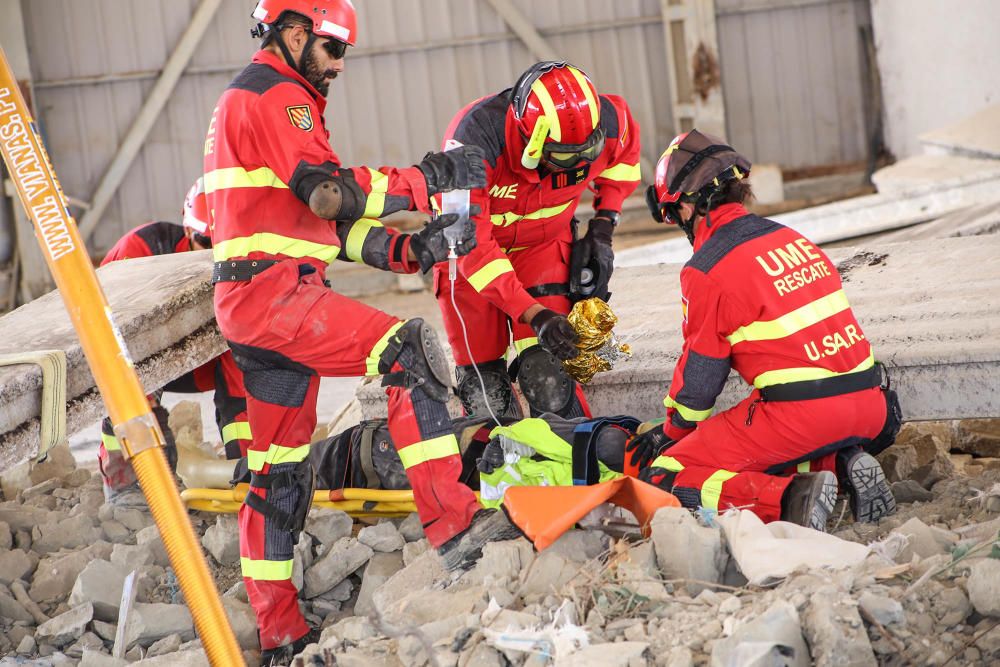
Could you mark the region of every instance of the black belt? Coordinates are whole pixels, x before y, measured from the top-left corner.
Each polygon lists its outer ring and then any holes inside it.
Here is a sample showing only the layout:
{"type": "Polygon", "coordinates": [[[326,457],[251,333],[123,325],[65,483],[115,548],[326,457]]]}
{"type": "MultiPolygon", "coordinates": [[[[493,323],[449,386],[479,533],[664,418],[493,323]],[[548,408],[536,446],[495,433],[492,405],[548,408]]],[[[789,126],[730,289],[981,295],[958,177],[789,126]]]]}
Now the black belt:
{"type": "Polygon", "coordinates": [[[276,260],[236,260],[232,261],[215,262],[213,270],[212,283],[227,282],[248,281],[258,274],[278,263],[276,260]]]}
{"type": "Polygon", "coordinates": [[[546,283],[530,287],[526,289],[527,293],[531,296],[537,298],[549,296],[561,296],[569,294],[569,283],[546,283]]]}
{"type": "Polygon", "coordinates": [[[775,401],[797,401],[824,398],[845,394],[881,386],[883,377],[881,363],[876,363],[872,368],[863,371],[816,380],[801,381],[779,384],[759,389],[761,399],[768,402],[775,401]]]}

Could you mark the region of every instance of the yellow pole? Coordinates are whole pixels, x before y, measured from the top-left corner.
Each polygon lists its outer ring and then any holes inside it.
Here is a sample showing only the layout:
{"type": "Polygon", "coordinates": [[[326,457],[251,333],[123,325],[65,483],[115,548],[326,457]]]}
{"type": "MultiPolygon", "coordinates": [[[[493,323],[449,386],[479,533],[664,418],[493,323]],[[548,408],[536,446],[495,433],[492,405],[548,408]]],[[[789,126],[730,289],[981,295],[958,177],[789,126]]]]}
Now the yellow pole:
{"type": "Polygon", "coordinates": [[[0,48],[0,149],[23,206],[36,227],[36,235],[63,299],[125,454],[132,464],[160,533],[209,659],[213,665],[243,665],[242,655],[228,622],[204,558],[162,452],[163,438],[146,398],[123,339],[112,319],[112,314],[75,223],[67,208],[66,200],[5,55],[0,48]]]}

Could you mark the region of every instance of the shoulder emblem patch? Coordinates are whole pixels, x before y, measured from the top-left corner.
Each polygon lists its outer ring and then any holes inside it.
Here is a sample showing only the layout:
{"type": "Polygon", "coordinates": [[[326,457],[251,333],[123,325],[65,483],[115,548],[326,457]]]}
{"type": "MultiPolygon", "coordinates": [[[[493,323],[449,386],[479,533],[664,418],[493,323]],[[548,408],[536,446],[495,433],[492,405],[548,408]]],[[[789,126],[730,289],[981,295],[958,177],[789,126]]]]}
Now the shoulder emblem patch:
{"type": "Polygon", "coordinates": [[[311,131],[313,127],[313,121],[309,105],[298,105],[286,107],[287,114],[292,125],[304,131],[311,131]]]}
{"type": "Polygon", "coordinates": [[[688,322],[689,300],[682,295],[681,300],[683,320],[685,326],[688,322]]]}

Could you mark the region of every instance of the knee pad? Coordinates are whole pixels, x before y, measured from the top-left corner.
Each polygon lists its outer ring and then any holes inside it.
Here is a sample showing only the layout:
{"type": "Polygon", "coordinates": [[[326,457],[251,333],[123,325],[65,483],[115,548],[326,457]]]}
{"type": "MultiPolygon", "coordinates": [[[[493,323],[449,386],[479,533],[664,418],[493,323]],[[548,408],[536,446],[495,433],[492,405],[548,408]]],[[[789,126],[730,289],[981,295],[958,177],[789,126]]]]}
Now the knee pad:
{"type": "Polygon", "coordinates": [[[450,371],[446,356],[435,331],[420,318],[414,318],[405,322],[390,338],[379,362],[379,371],[383,373],[383,386],[399,386],[409,389],[421,388],[429,398],[441,403],[447,403],[450,394],[451,382],[450,371]],[[389,372],[396,361],[404,368],[403,372],[389,372]]]}
{"type": "Polygon", "coordinates": [[[881,431],[869,444],[864,447],[865,451],[872,455],[876,455],[883,451],[893,444],[902,426],[902,413],[897,393],[890,389],[884,389],[883,394],[886,404],[886,420],[881,431]]]}
{"type": "Polygon", "coordinates": [[[561,414],[570,406],[574,398],[575,382],[566,372],[559,360],[536,344],[522,353],[518,373],[519,385],[533,411],[540,413],[547,412],[561,414]]]}
{"type": "Polygon", "coordinates": [[[312,505],[315,488],[315,472],[309,460],[297,463],[273,465],[267,474],[250,472],[250,487],[268,489],[266,500],[252,492],[248,492],[245,501],[250,507],[265,517],[265,532],[269,526],[276,530],[291,532],[294,544],[304,526],[309,511],[312,505]]]}
{"type": "Polygon", "coordinates": [[[309,368],[288,359],[279,353],[264,349],[229,342],[235,363],[244,375],[244,384],[247,394],[260,401],[285,407],[301,407],[304,403],[312,372],[309,368]]]}
{"type": "Polygon", "coordinates": [[[456,373],[458,382],[457,393],[467,415],[488,416],[487,404],[497,416],[518,416],[514,399],[512,386],[505,362],[501,359],[473,365],[457,366],[456,373]],[[482,386],[476,373],[476,365],[483,380],[482,386]]]}

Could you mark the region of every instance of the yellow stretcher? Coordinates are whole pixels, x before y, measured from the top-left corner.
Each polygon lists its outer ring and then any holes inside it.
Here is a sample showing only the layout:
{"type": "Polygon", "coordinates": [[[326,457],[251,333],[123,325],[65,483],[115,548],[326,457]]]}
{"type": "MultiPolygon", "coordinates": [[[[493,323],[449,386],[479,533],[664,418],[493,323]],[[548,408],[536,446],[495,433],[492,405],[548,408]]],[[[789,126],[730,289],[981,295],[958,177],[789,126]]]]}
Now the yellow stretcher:
{"type": "MultiPolygon", "coordinates": [[[[378,490],[355,488],[332,490],[315,490],[312,506],[341,510],[356,518],[400,517],[416,511],[412,490],[378,490]]],[[[249,485],[244,483],[228,489],[200,488],[187,489],[181,492],[181,497],[188,509],[219,513],[237,513],[249,489],[249,485]]]]}

